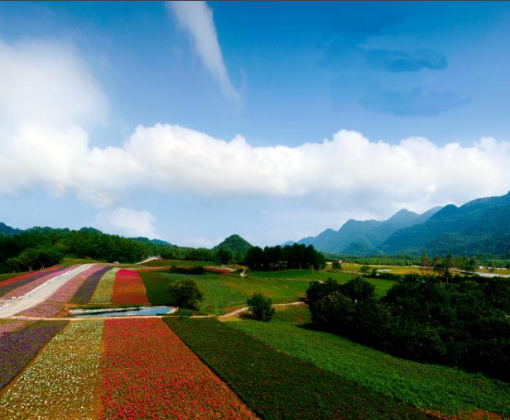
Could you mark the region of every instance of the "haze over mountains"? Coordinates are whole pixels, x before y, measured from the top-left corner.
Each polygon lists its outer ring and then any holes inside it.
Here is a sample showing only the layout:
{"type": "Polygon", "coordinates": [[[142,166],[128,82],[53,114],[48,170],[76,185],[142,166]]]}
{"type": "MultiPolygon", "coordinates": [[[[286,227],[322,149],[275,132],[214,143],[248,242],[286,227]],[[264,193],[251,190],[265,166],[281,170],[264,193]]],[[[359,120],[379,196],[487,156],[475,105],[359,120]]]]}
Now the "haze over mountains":
{"type": "Polygon", "coordinates": [[[458,207],[454,205],[433,208],[422,214],[418,214],[407,210],[401,210],[387,220],[383,221],[370,220],[366,221],[349,220],[337,231],[327,229],[315,237],[302,238],[298,243],[310,244],[322,252],[337,253],[354,256],[386,254],[418,254],[425,250],[433,254],[442,254],[449,253],[461,255],[506,255],[510,253],[510,193],[504,196],[477,199],[458,207]]]}

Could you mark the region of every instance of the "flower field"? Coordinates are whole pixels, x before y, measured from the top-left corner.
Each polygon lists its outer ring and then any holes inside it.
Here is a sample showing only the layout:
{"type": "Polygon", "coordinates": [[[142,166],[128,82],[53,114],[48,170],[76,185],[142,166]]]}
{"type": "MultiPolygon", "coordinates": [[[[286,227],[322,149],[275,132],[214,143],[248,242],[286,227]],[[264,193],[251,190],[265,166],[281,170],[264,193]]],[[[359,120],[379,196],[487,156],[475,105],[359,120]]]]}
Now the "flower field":
{"type": "Polygon", "coordinates": [[[399,419],[419,420],[427,418],[426,414],[411,406],[370,390],[353,382],[301,360],[287,355],[270,347],[242,332],[213,319],[166,318],[165,320],[170,326],[198,356],[208,364],[246,403],[255,413],[265,419],[304,419],[308,420],[323,419],[376,419],[380,420],[399,419]]]}
{"type": "Polygon", "coordinates": [[[102,269],[102,267],[98,265],[94,265],[94,266],[83,272],[75,276],[63,286],[54,294],[48,298],[48,301],[65,303],[69,302],[89,277],[90,276],[102,269]]]}
{"type": "Polygon", "coordinates": [[[5,295],[17,288],[27,285],[36,280],[49,275],[57,273],[59,271],[65,270],[61,267],[53,268],[46,269],[31,273],[27,273],[19,276],[13,277],[7,280],[0,282],[0,297],[5,295]]]}
{"type": "Polygon", "coordinates": [[[52,339],[44,350],[35,361],[0,398],[0,419],[93,419],[94,401],[96,385],[100,378],[99,374],[101,359],[100,347],[103,328],[103,321],[95,321],[73,322],[52,339]]]}
{"type": "Polygon", "coordinates": [[[0,338],[5,334],[9,333],[10,332],[21,328],[28,324],[27,323],[26,321],[12,320],[2,320],[4,319],[0,320],[0,338]]]}
{"type": "Polygon", "coordinates": [[[53,271],[46,272],[43,276],[39,276],[37,279],[33,279],[29,282],[20,286],[18,285],[12,290],[8,293],[3,296],[6,299],[10,298],[19,297],[24,295],[57,275],[65,273],[76,268],[76,266],[66,267],[66,268],[53,271]]]}
{"type": "Polygon", "coordinates": [[[159,319],[121,319],[105,321],[104,343],[105,347],[103,381],[103,410],[100,416],[101,419],[227,419],[246,419],[255,418],[234,393],[205,366],[191,350],[159,319]]]}
{"type": "Polygon", "coordinates": [[[136,271],[123,269],[118,272],[113,287],[112,304],[149,304],[146,292],[145,287],[139,275],[136,271]]]}
{"type": "MultiPolygon", "coordinates": [[[[0,363],[0,389],[2,388],[14,378],[36,354],[55,334],[68,324],[68,321],[55,321],[51,322],[43,321],[39,321],[28,325],[23,328],[6,333],[0,337],[0,359],[3,363],[0,363]]],[[[0,418],[6,418],[1,416],[0,418]]]]}
{"type": "Polygon", "coordinates": [[[225,267],[218,267],[208,266],[204,266],[205,271],[214,273],[219,274],[229,274],[235,271],[237,270],[225,267]]]}
{"type": "Polygon", "coordinates": [[[80,304],[89,304],[98,284],[105,273],[112,269],[109,267],[104,267],[90,275],[80,287],[75,294],[71,300],[71,303],[80,304]]]}
{"type": "Polygon", "coordinates": [[[64,308],[63,304],[55,302],[43,302],[20,313],[20,315],[30,316],[37,317],[56,317],[64,308]]]}
{"type": "Polygon", "coordinates": [[[101,278],[92,296],[90,303],[95,304],[111,304],[111,299],[112,293],[114,282],[115,284],[116,275],[119,270],[118,268],[113,268],[113,269],[105,273],[101,278]]]}

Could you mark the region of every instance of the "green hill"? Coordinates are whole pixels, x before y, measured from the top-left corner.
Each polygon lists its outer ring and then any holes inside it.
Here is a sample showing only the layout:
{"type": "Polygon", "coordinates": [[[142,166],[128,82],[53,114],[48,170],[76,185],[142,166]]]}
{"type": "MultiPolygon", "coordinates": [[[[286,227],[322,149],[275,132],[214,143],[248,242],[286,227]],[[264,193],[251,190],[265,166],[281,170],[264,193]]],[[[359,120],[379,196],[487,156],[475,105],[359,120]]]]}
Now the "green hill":
{"type": "Polygon", "coordinates": [[[250,243],[237,234],[234,234],[225,239],[225,240],[213,248],[213,251],[225,250],[229,251],[233,254],[239,253],[244,256],[245,256],[249,249],[253,247],[250,243]]]}

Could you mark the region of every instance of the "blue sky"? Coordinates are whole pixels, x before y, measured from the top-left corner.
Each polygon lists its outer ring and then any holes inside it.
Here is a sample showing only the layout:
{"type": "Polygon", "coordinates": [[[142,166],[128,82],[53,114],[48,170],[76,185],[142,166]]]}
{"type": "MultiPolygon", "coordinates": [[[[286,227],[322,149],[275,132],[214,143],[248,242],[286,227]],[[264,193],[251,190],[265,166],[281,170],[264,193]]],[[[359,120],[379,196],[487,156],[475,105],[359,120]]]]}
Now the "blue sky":
{"type": "Polygon", "coordinates": [[[0,145],[0,221],[22,228],[37,225],[78,227],[92,225],[117,234],[157,236],[178,244],[210,246],[235,231],[257,244],[273,244],[317,233],[328,227],[337,229],[349,218],[385,218],[403,207],[418,211],[450,202],[458,204],[479,196],[500,194],[509,190],[510,136],[509,116],[510,75],[510,5],[497,2],[388,2],[366,3],[277,2],[103,3],[70,2],[0,3],[0,145]]]}

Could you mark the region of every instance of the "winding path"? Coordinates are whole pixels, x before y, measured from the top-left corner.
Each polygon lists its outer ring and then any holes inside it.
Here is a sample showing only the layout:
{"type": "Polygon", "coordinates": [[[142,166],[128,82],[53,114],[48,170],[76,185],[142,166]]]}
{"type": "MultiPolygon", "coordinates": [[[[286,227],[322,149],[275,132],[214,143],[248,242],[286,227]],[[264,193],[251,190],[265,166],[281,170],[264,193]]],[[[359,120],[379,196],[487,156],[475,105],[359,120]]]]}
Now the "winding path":
{"type": "MultiPolygon", "coordinates": [[[[220,315],[219,318],[234,316],[238,316],[242,313],[248,311],[249,307],[244,307],[235,310],[223,315],[220,315]]],[[[278,304],[273,304],[272,307],[280,307],[291,306],[306,305],[306,303],[301,301],[297,301],[299,302],[286,303],[278,304]]]]}
{"type": "Polygon", "coordinates": [[[65,284],[74,277],[92,267],[94,264],[84,264],[74,269],[55,276],[40,285],[26,294],[18,298],[14,298],[10,300],[6,300],[0,301],[0,318],[7,318],[13,316],[38,304],[43,302],[47,299],[65,284]]]}

